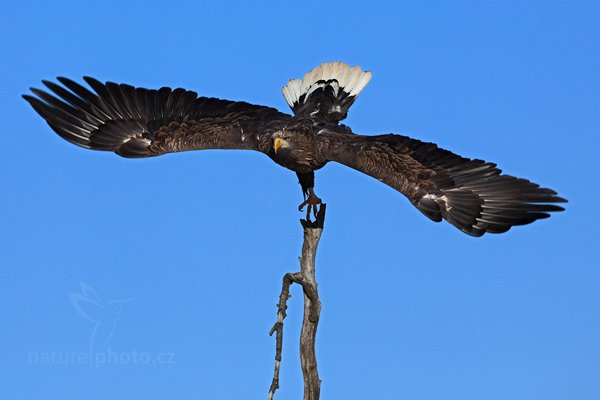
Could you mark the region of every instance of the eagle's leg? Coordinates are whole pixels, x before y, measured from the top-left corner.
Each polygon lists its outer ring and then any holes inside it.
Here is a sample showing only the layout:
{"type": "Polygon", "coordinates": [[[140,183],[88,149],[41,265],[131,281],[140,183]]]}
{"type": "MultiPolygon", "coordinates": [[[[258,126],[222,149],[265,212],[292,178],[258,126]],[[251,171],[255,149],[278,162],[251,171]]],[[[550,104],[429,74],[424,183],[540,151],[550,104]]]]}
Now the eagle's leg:
{"type": "Polygon", "coordinates": [[[322,204],[322,200],[314,194],[314,172],[311,172],[305,173],[297,173],[299,180],[300,185],[301,185],[305,201],[299,205],[299,210],[302,211],[305,206],[309,206],[307,208],[306,220],[309,221],[311,212],[312,211],[315,218],[316,218],[318,211],[318,205],[322,204]]]}
{"type": "Polygon", "coordinates": [[[299,205],[300,212],[307,205],[307,214],[306,218],[309,222],[311,211],[312,211],[315,218],[317,217],[318,209],[318,205],[322,204],[322,200],[314,194],[313,188],[309,188],[308,191],[309,192],[308,197],[304,202],[299,205]]]}

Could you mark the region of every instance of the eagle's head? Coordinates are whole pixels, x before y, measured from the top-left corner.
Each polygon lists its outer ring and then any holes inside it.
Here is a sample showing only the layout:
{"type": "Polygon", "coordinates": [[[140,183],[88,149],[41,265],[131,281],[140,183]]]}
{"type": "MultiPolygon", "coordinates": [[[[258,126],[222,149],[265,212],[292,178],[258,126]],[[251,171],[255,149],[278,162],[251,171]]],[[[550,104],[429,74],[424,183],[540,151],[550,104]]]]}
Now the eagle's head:
{"type": "Polygon", "coordinates": [[[289,168],[296,170],[300,170],[308,168],[312,170],[320,167],[319,163],[315,160],[315,139],[314,134],[310,131],[305,131],[301,129],[285,129],[274,132],[272,136],[270,156],[277,162],[289,168]]]}

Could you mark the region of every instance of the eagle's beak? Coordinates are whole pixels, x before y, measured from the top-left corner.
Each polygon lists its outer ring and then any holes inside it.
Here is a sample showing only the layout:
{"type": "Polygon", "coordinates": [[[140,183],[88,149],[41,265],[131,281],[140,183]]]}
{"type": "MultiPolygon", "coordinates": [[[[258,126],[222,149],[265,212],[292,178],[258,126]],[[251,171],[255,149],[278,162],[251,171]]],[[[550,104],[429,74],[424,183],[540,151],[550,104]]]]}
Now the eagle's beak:
{"type": "Polygon", "coordinates": [[[284,140],[280,138],[275,138],[273,147],[276,154],[280,147],[287,147],[288,145],[288,143],[284,140]]]}

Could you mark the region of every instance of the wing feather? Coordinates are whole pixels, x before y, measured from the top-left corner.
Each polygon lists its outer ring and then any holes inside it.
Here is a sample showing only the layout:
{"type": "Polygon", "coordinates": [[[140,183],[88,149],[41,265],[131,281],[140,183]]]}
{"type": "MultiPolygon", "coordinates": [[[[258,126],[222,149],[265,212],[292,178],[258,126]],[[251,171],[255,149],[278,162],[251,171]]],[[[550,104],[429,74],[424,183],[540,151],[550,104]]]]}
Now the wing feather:
{"type": "Polygon", "coordinates": [[[508,231],[512,226],[528,224],[536,220],[550,217],[549,213],[565,210],[554,203],[567,202],[554,191],[524,179],[502,174],[495,164],[481,160],[462,157],[431,143],[427,143],[399,135],[362,136],[325,130],[322,151],[328,160],[339,162],[374,177],[404,194],[426,216],[437,222],[444,219],[469,235],[480,236],[487,232],[500,233],[508,231]]]}
{"type": "Polygon", "coordinates": [[[266,127],[286,123],[292,117],[268,107],[198,96],[195,92],[179,88],[173,90],[166,87],[155,90],[134,87],[126,84],[104,83],[90,77],[83,78],[93,91],[67,78],[58,77],[59,84],[49,81],[42,81],[49,91],[31,88],[33,95],[23,95],[24,99],[41,115],[55,132],[65,139],[79,146],[96,150],[113,151],[125,157],[149,157],[171,152],[212,148],[260,150],[258,142],[266,127]]]}

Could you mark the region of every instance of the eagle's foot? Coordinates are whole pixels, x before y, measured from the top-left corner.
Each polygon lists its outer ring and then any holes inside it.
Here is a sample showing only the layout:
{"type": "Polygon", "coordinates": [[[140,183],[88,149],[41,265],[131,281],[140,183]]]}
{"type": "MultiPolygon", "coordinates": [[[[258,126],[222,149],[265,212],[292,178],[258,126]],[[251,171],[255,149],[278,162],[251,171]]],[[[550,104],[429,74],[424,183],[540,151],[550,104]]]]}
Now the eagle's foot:
{"type": "Polygon", "coordinates": [[[299,211],[302,211],[305,206],[307,206],[306,221],[310,221],[311,210],[315,218],[317,217],[318,209],[318,205],[322,204],[322,200],[314,194],[313,188],[308,188],[309,194],[307,199],[299,205],[299,211]]]}

